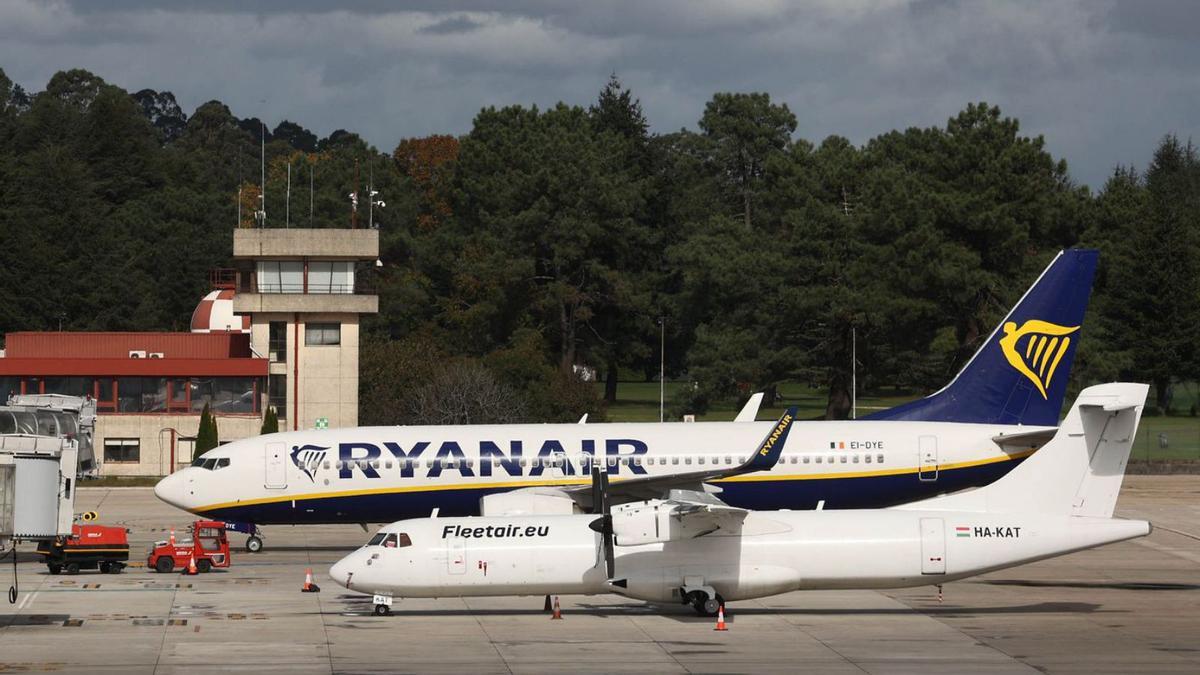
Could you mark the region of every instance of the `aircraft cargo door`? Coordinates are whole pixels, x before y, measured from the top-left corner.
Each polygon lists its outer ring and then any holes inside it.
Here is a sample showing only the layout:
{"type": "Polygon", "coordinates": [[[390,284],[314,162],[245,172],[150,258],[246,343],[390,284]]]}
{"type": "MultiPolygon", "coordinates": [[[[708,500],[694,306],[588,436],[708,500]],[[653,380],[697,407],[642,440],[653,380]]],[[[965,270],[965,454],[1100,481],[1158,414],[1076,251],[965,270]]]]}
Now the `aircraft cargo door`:
{"type": "Polygon", "coordinates": [[[919,436],[919,471],[918,476],[920,481],[929,482],[936,481],[938,476],[938,461],[937,436],[919,436]]]}
{"type": "Polygon", "coordinates": [[[946,570],[945,551],[945,535],[943,518],[920,518],[921,538],[921,553],[922,557],[921,568],[922,575],[945,574],[946,570]]]}
{"type": "Polygon", "coordinates": [[[282,489],[287,487],[286,468],[286,446],[282,443],[267,443],[264,454],[265,462],[265,487],[271,489],[282,489]]]}

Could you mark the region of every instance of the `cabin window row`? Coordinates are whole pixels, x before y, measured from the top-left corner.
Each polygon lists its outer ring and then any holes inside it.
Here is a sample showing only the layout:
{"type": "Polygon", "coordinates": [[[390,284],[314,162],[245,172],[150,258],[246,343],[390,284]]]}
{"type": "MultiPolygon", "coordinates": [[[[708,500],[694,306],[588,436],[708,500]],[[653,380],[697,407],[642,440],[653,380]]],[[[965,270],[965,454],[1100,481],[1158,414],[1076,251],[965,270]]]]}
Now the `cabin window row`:
{"type": "MultiPolygon", "coordinates": [[[[514,463],[521,467],[535,467],[554,468],[563,466],[562,456],[553,457],[515,458],[510,459],[492,458],[481,460],[448,458],[444,460],[431,459],[419,460],[355,460],[331,462],[326,460],[323,467],[328,470],[332,466],[339,470],[351,468],[371,469],[414,468],[419,467],[432,468],[436,462],[446,469],[461,468],[473,468],[477,466],[488,465],[499,468],[514,463]]],[[[614,467],[618,465],[631,466],[641,466],[740,465],[746,461],[746,457],[720,456],[693,456],[647,457],[636,456],[632,457],[609,458],[598,463],[614,467]]],[[[832,464],[885,463],[884,454],[872,454],[789,455],[780,459],[780,464],[832,464]]],[[[580,458],[570,458],[573,463],[580,463],[580,458]]]]}

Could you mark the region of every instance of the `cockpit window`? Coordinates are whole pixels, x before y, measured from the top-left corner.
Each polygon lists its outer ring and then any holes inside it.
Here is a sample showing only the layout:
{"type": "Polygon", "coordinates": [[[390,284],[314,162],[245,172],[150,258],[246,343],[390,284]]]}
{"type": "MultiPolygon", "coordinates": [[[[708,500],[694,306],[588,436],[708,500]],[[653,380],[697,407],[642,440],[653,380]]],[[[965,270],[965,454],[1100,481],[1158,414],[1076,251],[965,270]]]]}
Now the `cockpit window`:
{"type": "Polygon", "coordinates": [[[407,533],[400,533],[398,536],[399,543],[399,547],[407,547],[412,545],[411,539],[407,533]]]}
{"type": "Polygon", "coordinates": [[[207,470],[214,470],[223,468],[230,465],[230,458],[197,458],[192,462],[191,466],[201,468],[207,470]]]}
{"type": "Polygon", "coordinates": [[[215,458],[210,458],[204,460],[202,467],[207,470],[212,470],[214,467],[217,461],[215,458]]]}
{"type": "Polygon", "coordinates": [[[218,458],[215,465],[214,469],[220,469],[226,467],[230,465],[230,458],[218,458]]]}
{"type": "Polygon", "coordinates": [[[393,548],[397,547],[397,537],[395,533],[391,533],[386,536],[383,542],[383,547],[393,548]]]}
{"type": "Polygon", "coordinates": [[[379,532],[372,537],[367,544],[367,546],[375,546],[379,545],[383,541],[387,533],[379,532]]]}
{"type": "Polygon", "coordinates": [[[202,467],[204,460],[202,457],[196,457],[191,464],[192,467],[202,467]]]}

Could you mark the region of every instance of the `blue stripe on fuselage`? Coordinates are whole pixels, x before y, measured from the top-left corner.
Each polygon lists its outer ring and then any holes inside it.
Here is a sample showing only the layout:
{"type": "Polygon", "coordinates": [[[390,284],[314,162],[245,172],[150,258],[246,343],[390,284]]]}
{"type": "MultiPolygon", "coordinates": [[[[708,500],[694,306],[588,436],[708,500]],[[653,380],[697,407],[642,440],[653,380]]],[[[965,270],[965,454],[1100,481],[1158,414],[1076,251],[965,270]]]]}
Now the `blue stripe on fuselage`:
{"type": "MultiPolygon", "coordinates": [[[[854,509],[883,508],[991,483],[1007,473],[1024,458],[940,471],[936,481],[921,481],[915,472],[879,476],[809,479],[792,479],[721,482],[721,499],[733,506],[754,510],[813,509],[823,500],[827,509],[854,509]]],[[[204,512],[205,517],[266,525],[281,524],[380,523],[410,518],[428,517],[435,508],[448,517],[479,515],[480,499],[486,495],[511,489],[480,487],[449,490],[414,491],[305,499],[278,502],[227,507],[204,512]]]]}

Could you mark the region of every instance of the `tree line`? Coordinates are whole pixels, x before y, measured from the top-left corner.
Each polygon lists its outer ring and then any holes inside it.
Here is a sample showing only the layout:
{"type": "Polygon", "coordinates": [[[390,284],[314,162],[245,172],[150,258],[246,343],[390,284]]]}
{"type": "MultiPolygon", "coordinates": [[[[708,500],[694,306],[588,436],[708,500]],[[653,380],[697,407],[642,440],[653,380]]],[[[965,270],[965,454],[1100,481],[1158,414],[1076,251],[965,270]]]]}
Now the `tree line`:
{"type": "Polygon", "coordinates": [[[239,118],[218,100],[185,114],[170,92],[123,90],[82,69],[56,73],[42,92],[30,94],[0,74],[0,330],[184,330],[211,269],[229,263],[233,228],[258,226],[254,213],[266,211],[265,226],[348,227],[354,215],[347,194],[360,193],[359,224],[364,226],[368,183],[388,204],[373,214],[381,236],[380,312],[363,325],[361,415],[362,422],[569,420],[615,399],[617,381],[657,378],[662,343],[668,376],[689,383],[672,403],[672,413],[697,412],[796,380],[827,391],[826,418],[844,418],[850,410],[851,349],[856,351],[859,389],[918,393],[944,385],[1059,248],[1080,245],[1100,248],[1101,263],[1076,366],[1075,385],[1119,378],[1153,382],[1158,409],[1170,411],[1173,385],[1200,379],[1200,356],[1195,348],[1200,167],[1193,144],[1165,134],[1146,169],[1118,166],[1098,193],[1072,181],[1066,165],[995,106],[972,102],[941,126],[889,131],[858,146],[836,135],[817,142],[796,137],[797,114],[765,93],[716,93],[691,129],[654,134],[635,95],[612,76],[590,105],[484,107],[466,134],[404,139],[389,153],[342,129],[322,138],[295,123],[239,118]],[[266,154],[265,186],[260,178],[259,150],[266,154]],[[604,388],[582,381],[594,374],[604,388]]]}

